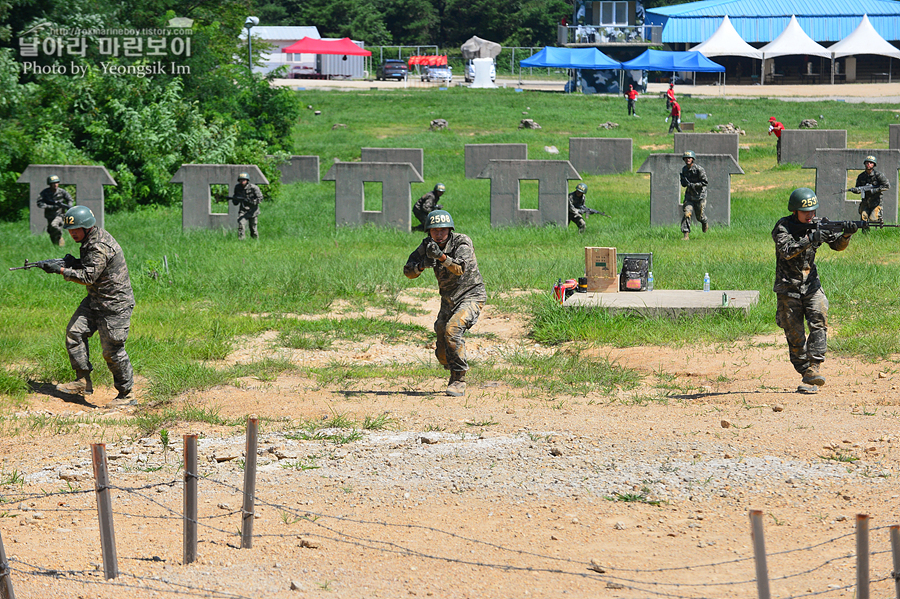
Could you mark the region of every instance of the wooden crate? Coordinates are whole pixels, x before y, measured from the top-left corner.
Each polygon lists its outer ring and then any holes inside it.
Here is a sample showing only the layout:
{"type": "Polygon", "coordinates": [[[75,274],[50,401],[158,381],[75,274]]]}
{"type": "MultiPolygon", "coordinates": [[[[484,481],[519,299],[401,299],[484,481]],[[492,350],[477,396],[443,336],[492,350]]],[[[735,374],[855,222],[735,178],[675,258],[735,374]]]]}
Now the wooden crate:
{"type": "Polygon", "coordinates": [[[619,293],[619,275],[612,277],[605,277],[587,276],[587,291],[597,293],[619,293]]]}
{"type": "Polygon", "coordinates": [[[618,274],[618,270],[616,248],[604,247],[585,247],[585,274],[588,278],[592,277],[610,278],[614,277],[618,274]]]}

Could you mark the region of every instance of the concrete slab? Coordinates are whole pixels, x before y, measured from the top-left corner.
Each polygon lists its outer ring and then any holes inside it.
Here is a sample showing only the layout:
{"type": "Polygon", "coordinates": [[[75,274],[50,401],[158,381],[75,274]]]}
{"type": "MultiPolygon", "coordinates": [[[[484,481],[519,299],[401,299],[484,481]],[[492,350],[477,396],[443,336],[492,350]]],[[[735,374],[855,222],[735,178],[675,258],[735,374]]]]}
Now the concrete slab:
{"type": "Polygon", "coordinates": [[[336,226],[371,224],[395,228],[407,232],[411,231],[411,213],[412,207],[411,182],[423,182],[421,175],[411,163],[355,163],[343,162],[334,164],[323,179],[329,181],[335,181],[335,210],[336,226]],[[382,211],[365,211],[364,182],[382,182],[382,211]]]}
{"type": "Polygon", "coordinates": [[[898,169],[900,169],[900,149],[817,149],[804,165],[803,169],[816,168],[816,189],[819,205],[816,215],[826,217],[832,220],[859,220],[858,207],[862,196],[844,191],[848,186],[848,170],[851,176],[850,187],[854,183],[857,175],[864,170],[863,161],[867,155],[874,154],[877,159],[877,169],[886,175],[891,187],[882,194],[883,202],[883,219],[888,222],[896,222],[898,215],[898,169]]]}
{"type": "Polygon", "coordinates": [[[281,173],[281,183],[288,184],[300,181],[307,182],[320,183],[320,167],[319,156],[304,156],[294,155],[289,158],[287,162],[281,163],[278,167],[281,173]]]}
{"type": "MultiPolygon", "coordinates": [[[[651,154],[637,171],[637,173],[651,173],[650,221],[651,225],[667,225],[680,223],[683,215],[681,202],[683,195],[680,183],[680,173],[685,163],[680,154],[651,154]]],[[[695,160],[697,164],[705,168],[709,181],[707,196],[706,213],[711,223],[729,225],[730,221],[731,174],[745,174],[731,154],[723,154],[711,155],[698,153],[695,160]]]]}
{"type": "Polygon", "coordinates": [[[569,161],[580,175],[604,175],[631,172],[633,167],[633,142],[631,138],[569,138],[569,161]]]}
{"type": "Polygon", "coordinates": [[[781,163],[805,164],[809,157],[813,155],[818,148],[839,149],[846,148],[847,135],[846,130],[791,129],[787,129],[782,132],[781,141],[782,148],[781,155],[781,163]]]}
{"type": "Polygon", "coordinates": [[[465,179],[476,179],[488,165],[489,161],[493,159],[504,160],[527,160],[527,144],[465,144],[465,179]]]}
{"type": "Polygon", "coordinates": [[[58,175],[61,185],[76,185],[75,200],[77,204],[87,206],[94,215],[98,226],[105,229],[104,185],[117,185],[105,167],[89,165],[28,165],[17,180],[17,183],[29,184],[29,226],[32,234],[39,235],[46,231],[47,222],[44,216],[44,209],[37,209],[37,201],[42,190],[47,187],[47,178],[52,175],[58,175]]]}
{"type": "Polygon", "coordinates": [[[900,124],[889,124],[889,149],[900,149],[900,124]]]}
{"type": "Polygon", "coordinates": [[[361,148],[361,162],[405,163],[411,163],[424,180],[424,150],[421,148],[361,148]]]}
{"type": "Polygon", "coordinates": [[[752,306],[757,304],[759,299],[759,291],[729,290],[717,290],[706,292],[695,290],[656,290],[644,292],[593,293],[573,293],[564,303],[564,307],[597,308],[605,309],[614,314],[630,312],[650,317],[674,318],[687,315],[705,315],[728,310],[742,310],[747,313],[752,306]],[[723,293],[728,299],[728,305],[723,307],[723,293]]]}
{"type": "Polygon", "coordinates": [[[569,161],[535,160],[491,160],[478,178],[491,178],[491,227],[497,227],[528,224],[540,226],[554,224],[564,228],[568,225],[568,180],[580,180],[581,178],[569,161]],[[520,180],[538,180],[538,209],[520,209],[519,183],[520,180]]]}
{"type": "Polygon", "coordinates": [[[705,154],[730,154],[734,159],[739,164],[739,134],[735,133],[675,133],[674,135],[674,153],[680,156],[687,150],[692,150],[699,155],[701,151],[705,154]]]}
{"type": "Polygon", "coordinates": [[[183,164],[169,182],[182,184],[182,216],[183,230],[202,228],[210,229],[227,228],[237,228],[238,207],[228,201],[228,214],[220,213],[213,213],[211,209],[211,185],[216,184],[227,185],[231,193],[240,173],[247,173],[251,183],[258,185],[266,185],[270,182],[256,165],[183,164]]]}

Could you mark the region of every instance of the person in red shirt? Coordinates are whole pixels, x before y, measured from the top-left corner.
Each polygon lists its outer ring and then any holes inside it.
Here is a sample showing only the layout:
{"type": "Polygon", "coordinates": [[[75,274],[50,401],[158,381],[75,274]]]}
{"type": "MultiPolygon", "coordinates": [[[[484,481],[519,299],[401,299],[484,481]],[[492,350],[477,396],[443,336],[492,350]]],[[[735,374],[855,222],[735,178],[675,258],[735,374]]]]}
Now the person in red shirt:
{"type": "Polygon", "coordinates": [[[775,117],[769,117],[769,129],[768,134],[770,135],[775,134],[777,138],[776,150],[777,156],[777,164],[781,164],[781,137],[784,130],[784,125],[776,120],[775,117]]]}
{"type": "Polygon", "coordinates": [[[672,100],[671,105],[671,110],[669,118],[670,121],[668,133],[671,134],[673,133],[673,129],[679,132],[683,132],[680,126],[681,114],[681,108],[679,104],[674,100],[672,100]]]}
{"type": "Polygon", "coordinates": [[[676,100],[674,89],[674,83],[669,83],[669,88],[666,92],[666,109],[669,110],[671,109],[671,106],[676,100]]]}
{"type": "Polygon", "coordinates": [[[629,116],[633,116],[639,118],[635,111],[635,101],[639,94],[636,90],[634,90],[632,85],[629,85],[629,89],[625,94],[627,101],[628,112],[629,116]]]}

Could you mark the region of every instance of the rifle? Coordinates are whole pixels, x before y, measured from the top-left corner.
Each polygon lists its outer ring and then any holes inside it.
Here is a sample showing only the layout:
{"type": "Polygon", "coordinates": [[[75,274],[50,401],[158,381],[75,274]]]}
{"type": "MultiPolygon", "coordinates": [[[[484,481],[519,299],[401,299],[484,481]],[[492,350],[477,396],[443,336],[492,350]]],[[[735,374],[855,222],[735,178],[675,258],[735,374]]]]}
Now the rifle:
{"type": "Polygon", "coordinates": [[[585,215],[589,215],[596,214],[610,218],[613,218],[604,212],[593,209],[587,207],[581,208],[581,213],[585,215]]]}
{"type": "Polygon", "coordinates": [[[900,227],[898,224],[885,224],[882,220],[874,221],[864,221],[860,220],[854,221],[830,221],[826,218],[814,217],[810,223],[803,224],[807,230],[837,232],[842,233],[847,226],[851,224],[855,224],[858,230],[867,230],[871,228],[885,228],[883,227],[895,228],[900,227]]]}
{"type": "Polygon", "coordinates": [[[41,268],[43,269],[45,265],[58,265],[62,267],[66,265],[66,259],[50,259],[41,261],[33,262],[29,262],[26,258],[24,266],[18,267],[12,267],[8,269],[11,271],[16,270],[36,268],[41,268]]]}
{"type": "Polygon", "coordinates": [[[870,185],[865,185],[858,187],[848,188],[843,191],[845,192],[859,193],[864,196],[867,192],[875,190],[876,186],[869,184],[870,185]]]}

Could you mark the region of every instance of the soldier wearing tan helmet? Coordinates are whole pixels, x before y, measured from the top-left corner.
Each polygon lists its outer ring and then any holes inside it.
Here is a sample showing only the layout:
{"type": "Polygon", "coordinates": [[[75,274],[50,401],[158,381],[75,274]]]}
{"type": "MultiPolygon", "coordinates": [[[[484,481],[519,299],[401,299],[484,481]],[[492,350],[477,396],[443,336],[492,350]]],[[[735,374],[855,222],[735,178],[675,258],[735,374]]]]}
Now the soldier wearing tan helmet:
{"type": "Polygon", "coordinates": [[[63,217],[67,210],[74,205],[74,200],[66,190],[59,188],[60,178],[56,175],[50,175],[47,179],[48,187],[41,191],[37,203],[37,208],[44,210],[44,215],[48,223],[47,230],[54,245],[63,246],[65,242],[62,235],[63,227],[63,217]]]}
{"type": "Polygon", "coordinates": [[[890,188],[889,179],[881,172],[874,169],[877,164],[876,156],[868,155],[864,160],[865,170],[858,175],[855,186],[849,190],[853,193],[861,194],[862,198],[858,210],[863,221],[878,222],[882,219],[883,202],[882,193],[890,188]]]}
{"type": "Polygon", "coordinates": [[[238,222],[238,238],[242,241],[245,237],[245,221],[249,227],[251,238],[258,239],[258,219],[260,211],[259,205],[264,198],[258,186],[249,182],[249,175],[246,173],[240,173],[238,177],[238,182],[235,186],[231,199],[234,204],[239,207],[238,222]]]}
{"type": "Polygon", "coordinates": [[[703,233],[708,231],[709,225],[705,210],[707,194],[707,188],[709,183],[707,175],[703,167],[695,163],[695,153],[691,150],[683,152],[683,160],[685,164],[680,175],[681,186],[685,188],[684,200],[682,205],[683,213],[681,228],[683,235],[683,240],[689,240],[689,234],[691,230],[691,220],[694,216],[701,224],[703,233]]]}

